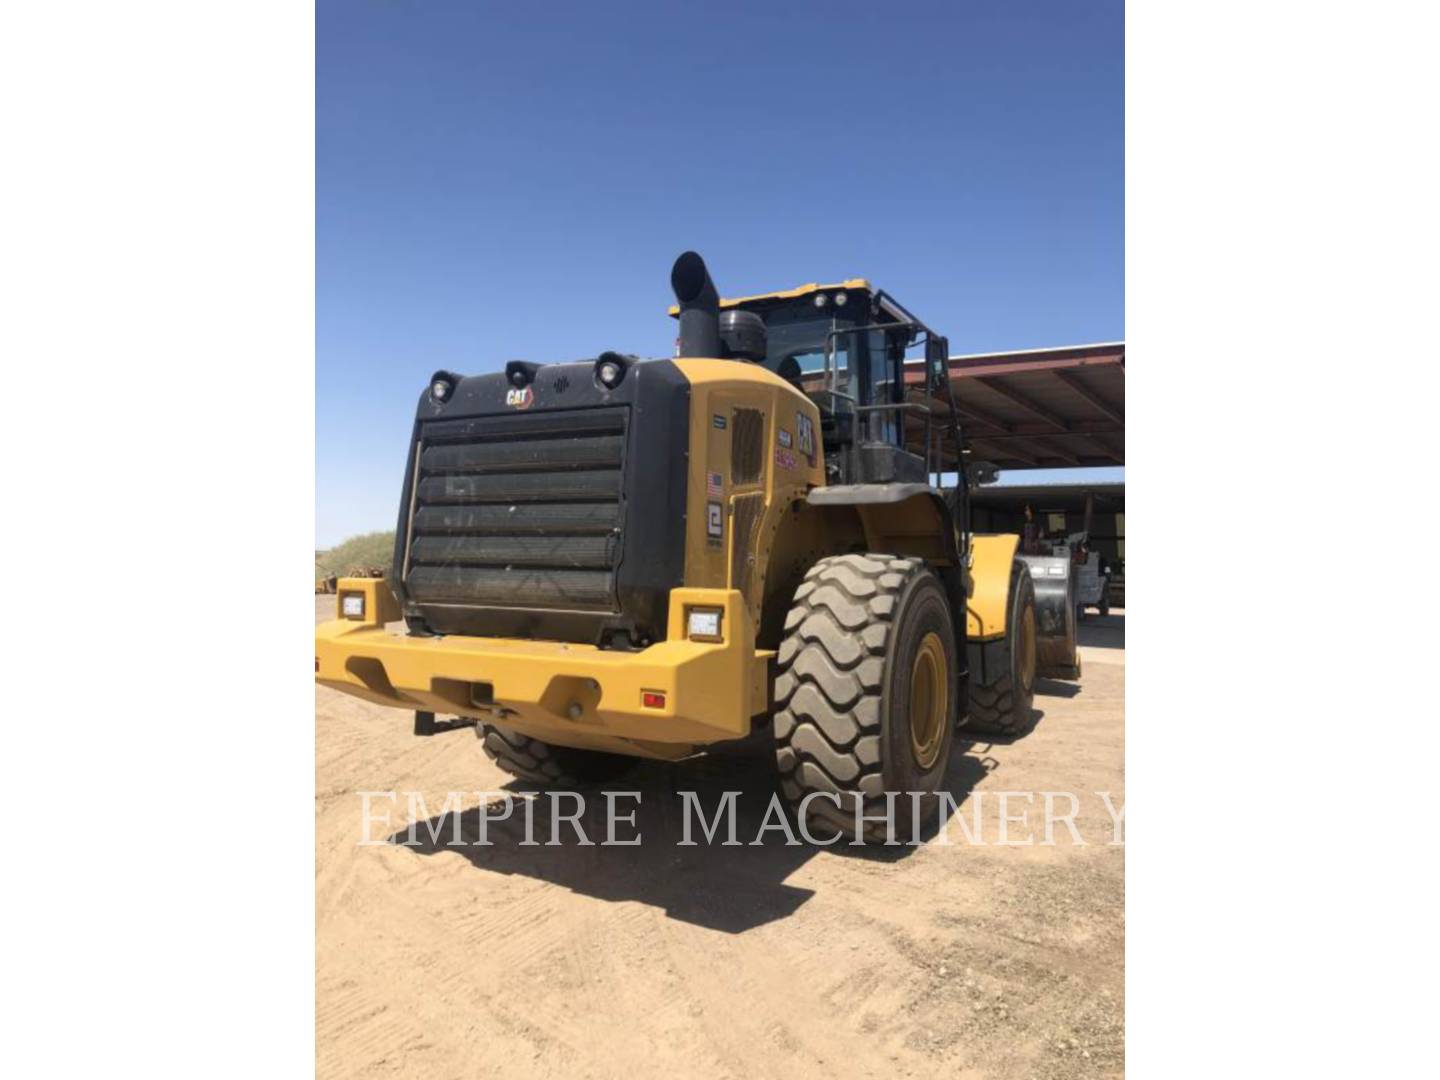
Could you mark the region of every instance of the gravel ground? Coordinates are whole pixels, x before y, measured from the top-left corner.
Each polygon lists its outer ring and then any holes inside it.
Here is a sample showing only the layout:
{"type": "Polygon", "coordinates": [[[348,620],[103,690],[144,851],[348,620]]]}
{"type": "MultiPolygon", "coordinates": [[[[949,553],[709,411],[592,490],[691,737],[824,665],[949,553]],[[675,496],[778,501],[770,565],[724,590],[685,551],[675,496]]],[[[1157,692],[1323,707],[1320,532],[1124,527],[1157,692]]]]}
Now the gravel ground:
{"type": "MultiPolygon", "coordinates": [[[[645,842],[635,847],[525,846],[518,819],[490,826],[491,847],[423,844],[361,846],[361,791],[422,791],[435,818],[448,791],[471,792],[458,824],[468,840],[478,829],[475,791],[502,791],[508,779],[484,757],[470,731],[414,739],[408,716],[316,687],[317,1057],[322,1076],[785,1077],[809,1076],[1098,1077],[1123,1073],[1124,857],[1100,791],[1123,808],[1124,612],[1082,623],[1084,678],[1078,687],[1042,681],[1036,730],[1011,744],[961,741],[951,764],[952,789],[962,809],[945,833],[914,849],[792,848],[773,830],[763,845],[678,847],[682,810],[674,789],[695,790],[712,810],[722,790],[739,788],[739,837],[754,839],[775,782],[763,756],[736,754],[641,766],[610,789],[642,792],[636,825],[645,842]],[[1043,791],[1076,793],[1078,845],[1062,823],[1044,845],[1043,791]],[[978,808],[980,843],[968,843],[959,826],[978,808]],[[1002,791],[1010,817],[1005,838],[1033,842],[999,845],[1002,791]]],[[[402,795],[389,829],[377,822],[370,835],[381,840],[408,824],[402,795]]],[[[535,812],[535,837],[549,838],[543,803],[535,812]]],[[[317,621],[333,612],[333,597],[316,597],[317,621]]]]}

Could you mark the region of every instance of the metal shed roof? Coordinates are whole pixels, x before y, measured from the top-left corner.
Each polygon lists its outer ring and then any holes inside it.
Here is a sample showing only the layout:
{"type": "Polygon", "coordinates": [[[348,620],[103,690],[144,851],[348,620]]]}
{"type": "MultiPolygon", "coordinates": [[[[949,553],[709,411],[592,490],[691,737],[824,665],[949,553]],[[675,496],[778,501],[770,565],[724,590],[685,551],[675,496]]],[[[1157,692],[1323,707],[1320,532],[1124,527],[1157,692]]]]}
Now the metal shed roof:
{"type": "MultiPolygon", "coordinates": [[[[988,461],[1003,469],[1124,465],[1124,342],[1111,342],[1010,352],[952,356],[948,365],[957,408],[972,460],[988,461]]],[[[922,361],[907,363],[906,383],[912,394],[925,392],[922,361]]],[[[942,414],[949,412],[946,401],[932,397],[929,404],[942,414]]]]}

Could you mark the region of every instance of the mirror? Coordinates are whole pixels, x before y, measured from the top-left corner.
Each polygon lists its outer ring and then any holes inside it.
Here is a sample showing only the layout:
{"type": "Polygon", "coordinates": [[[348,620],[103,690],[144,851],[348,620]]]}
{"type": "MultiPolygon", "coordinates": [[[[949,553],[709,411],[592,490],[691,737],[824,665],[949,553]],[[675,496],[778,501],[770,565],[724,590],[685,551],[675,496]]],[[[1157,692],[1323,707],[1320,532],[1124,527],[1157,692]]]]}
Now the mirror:
{"type": "Polygon", "coordinates": [[[947,380],[947,369],[949,354],[948,339],[932,335],[927,338],[925,346],[926,369],[929,386],[932,391],[937,391],[945,387],[947,380]]]}

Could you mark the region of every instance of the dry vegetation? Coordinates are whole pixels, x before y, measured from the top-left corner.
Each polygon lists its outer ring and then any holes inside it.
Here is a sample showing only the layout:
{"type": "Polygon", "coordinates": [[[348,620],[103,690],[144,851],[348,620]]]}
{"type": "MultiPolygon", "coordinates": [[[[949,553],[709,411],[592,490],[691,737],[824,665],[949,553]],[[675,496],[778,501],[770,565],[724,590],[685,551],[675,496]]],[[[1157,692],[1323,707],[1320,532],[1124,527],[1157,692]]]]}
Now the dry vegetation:
{"type": "Polygon", "coordinates": [[[396,534],[392,530],[368,533],[349,538],[333,548],[316,554],[315,578],[317,582],[327,577],[345,575],[353,570],[365,567],[388,567],[391,562],[396,534]]]}

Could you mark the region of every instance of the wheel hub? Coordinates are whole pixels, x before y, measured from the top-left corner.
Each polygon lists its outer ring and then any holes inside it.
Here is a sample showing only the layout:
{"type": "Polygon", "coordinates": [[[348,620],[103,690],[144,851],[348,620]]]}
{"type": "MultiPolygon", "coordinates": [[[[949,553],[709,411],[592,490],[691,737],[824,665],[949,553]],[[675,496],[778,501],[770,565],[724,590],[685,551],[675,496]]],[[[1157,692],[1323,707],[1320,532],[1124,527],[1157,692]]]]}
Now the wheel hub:
{"type": "Polygon", "coordinates": [[[945,719],[948,714],[948,681],[944,647],[938,634],[932,631],[923,638],[917,651],[912,669],[909,704],[909,721],[912,749],[916,762],[923,771],[934,766],[944,739],[945,719]]]}

